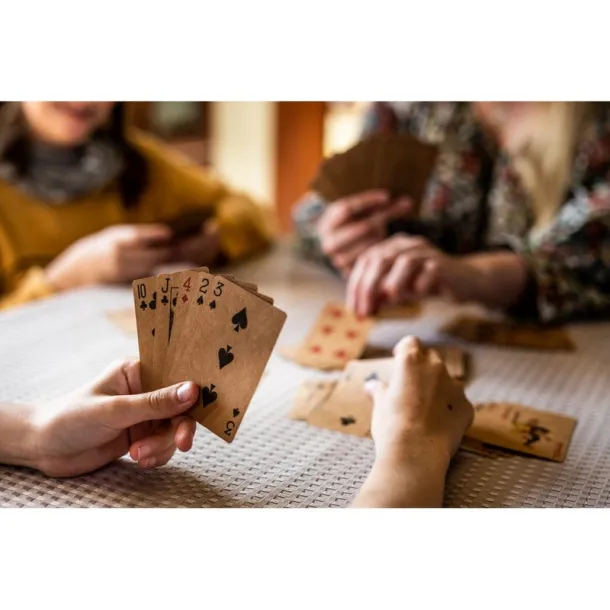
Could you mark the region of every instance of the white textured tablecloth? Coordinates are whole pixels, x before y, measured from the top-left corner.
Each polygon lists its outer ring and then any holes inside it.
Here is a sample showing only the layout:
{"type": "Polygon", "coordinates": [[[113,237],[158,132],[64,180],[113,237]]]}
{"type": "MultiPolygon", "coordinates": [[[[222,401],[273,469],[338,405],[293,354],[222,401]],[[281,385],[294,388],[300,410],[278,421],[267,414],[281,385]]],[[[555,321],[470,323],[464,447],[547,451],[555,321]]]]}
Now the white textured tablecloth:
{"type": "MultiPolygon", "coordinates": [[[[200,426],[194,448],[189,454],[177,454],[167,467],[151,472],[139,470],[128,458],[88,476],[67,480],[53,480],[26,469],[0,466],[0,506],[113,507],[341,507],[349,503],[367,475],[373,456],[372,441],[314,428],[287,417],[302,379],[324,374],[301,368],[283,360],[275,353],[235,441],[229,446],[200,426]]],[[[610,380],[607,363],[610,352],[610,325],[606,324],[576,325],[569,329],[579,348],[574,354],[548,354],[468,345],[474,367],[467,392],[472,401],[506,400],[573,415],[579,419],[567,460],[561,464],[523,457],[490,459],[460,452],[452,466],[447,486],[446,505],[457,507],[514,507],[610,506],[610,380]]],[[[137,338],[124,334],[106,318],[105,312],[132,306],[130,289],[93,289],[62,295],[0,316],[0,401],[34,401],[58,396],[91,379],[115,359],[137,356],[137,338]]],[[[289,314],[278,345],[295,345],[307,332],[321,306],[331,298],[343,299],[343,284],[323,270],[295,260],[286,248],[234,271],[241,279],[258,283],[261,291],[273,296],[277,305],[289,314]]],[[[428,340],[438,340],[437,328],[457,311],[439,303],[428,303],[419,319],[380,322],[372,332],[371,344],[390,347],[407,332],[428,340]]]]}

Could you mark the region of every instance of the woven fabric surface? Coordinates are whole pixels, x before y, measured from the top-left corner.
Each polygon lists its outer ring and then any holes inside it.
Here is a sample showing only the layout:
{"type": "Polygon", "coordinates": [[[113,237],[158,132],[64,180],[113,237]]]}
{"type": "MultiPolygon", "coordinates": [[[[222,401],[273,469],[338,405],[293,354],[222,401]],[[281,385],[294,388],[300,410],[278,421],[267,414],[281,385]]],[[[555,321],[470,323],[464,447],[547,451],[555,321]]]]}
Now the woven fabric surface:
{"type": "MultiPolygon", "coordinates": [[[[54,480],[27,469],[0,466],[0,507],[342,507],[348,505],[367,476],[373,457],[372,441],[311,427],[287,417],[299,386],[304,379],[330,375],[298,367],[274,353],[236,440],[229,446],[200,426],[192,452],[176,455],[168,466],[155,471],[142,471],[127,458],[90,475],[68,480],[54,480]]],[[[560,464],[527,457],[487,458],[461,452],[455,459],[447,481],[446,506],[454,507],[597,507],[610,505],[610,381],[605,364],[610,354],[610,324],[572,325],[569,332],[579,347],[575,353],[546,353],[468,345],[473,367],[467,393],[472,401],[509,401],[576,416],[578,423],[566,462],[560,464]]],[[[107,318],[107,313],[133,306],[130,289],[97,288],[74,292],[27,306],[0,316],[0,402],[27,402],[57,397],[92,379],[114,360],[137,357],[137,338],[122,331],[107,318]]],[[[281,247],[275,253],[231,271],[240,279],[258,283],[260,291],[272,296],[289,317],[277,346],[293,345],[303,338],[327,299],[343,299],[343,283],[325,271],[295,260],[289,251],[281,247]]],[[[434,301],[425,305],[422,316],[408,320],[383,320],[373,330],[370,343],[391,348],[403,334],[415,334],[427,341],[439,340],[437,329],[459,310],[434,301]]]]}

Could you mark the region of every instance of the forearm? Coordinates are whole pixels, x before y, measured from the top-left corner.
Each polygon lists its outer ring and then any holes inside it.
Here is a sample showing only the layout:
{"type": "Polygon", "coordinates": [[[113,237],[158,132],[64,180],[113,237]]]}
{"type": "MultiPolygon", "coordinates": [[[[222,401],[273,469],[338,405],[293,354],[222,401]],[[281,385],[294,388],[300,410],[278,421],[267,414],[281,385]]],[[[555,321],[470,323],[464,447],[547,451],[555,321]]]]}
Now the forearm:
{"type": "Polygon", "coordinates": [[[448,458],[436,454],[432,452],[408,452],[394,453],[376,458],[372,469],[358,495],[352,504],[352,508],[437,508],[442,506],[444,493],[445,479],[449,463],[448,458]]]}
{"type": "Polygon", "coordinates": [[[512,306],[520,299],[527,284],[528,273],[525,261],[518,255],[513,252],[501,251],[502,252],[484,253],[465,256],[461,259],[470,265],[477,273],[477,280],[473,285],[473,292],[472,296],[474,300],[492,309],[497,308],[504,309],[512,306]]]}
{"type": "Polygon", "coordinates": [[[28,405],[14,404],[0,404],[0,463],[3,464],[36,467],[36,447],[34,437],[33,416],[34,408],[28,405]]]}

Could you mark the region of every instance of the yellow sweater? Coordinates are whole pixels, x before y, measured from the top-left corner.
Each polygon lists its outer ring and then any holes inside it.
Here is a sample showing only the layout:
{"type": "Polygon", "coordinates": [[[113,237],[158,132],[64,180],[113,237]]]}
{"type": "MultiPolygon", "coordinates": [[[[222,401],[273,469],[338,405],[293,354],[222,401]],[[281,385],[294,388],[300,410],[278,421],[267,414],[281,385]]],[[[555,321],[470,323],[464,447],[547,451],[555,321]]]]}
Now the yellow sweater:
{"type": "Polygon", "coordinates": [[[232,261],[264,249],[272,240],[272,231],[263,209],[245,196],[233,193],[210,173],[189,162],[178,153],[168,149],[149,136],[134,131],[130,136],[130,141],[146,159],[149,165],[147,189],[134,209],[126,210],[122,205],[118,191],[114,185],[79,200],[62,205],[52,206],[34,199],[15,186],[0,181],[0,310],[52,294],[54,290],[45,279],[43,268],[76,240],[116,224],[154,223],[167,221],[184,212],[199,208],[214,207],[223,253],[232,261]]]}

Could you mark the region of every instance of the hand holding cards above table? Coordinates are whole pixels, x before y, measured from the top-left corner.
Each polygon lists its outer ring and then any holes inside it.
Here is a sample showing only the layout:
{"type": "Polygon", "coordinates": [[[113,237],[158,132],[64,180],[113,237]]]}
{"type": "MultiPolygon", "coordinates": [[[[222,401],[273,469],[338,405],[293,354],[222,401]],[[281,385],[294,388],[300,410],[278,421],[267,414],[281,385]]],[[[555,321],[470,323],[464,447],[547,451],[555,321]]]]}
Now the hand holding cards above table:
{"type": "Polygon", "coordinates": [[[148,391],[183,381],[193,381],[201,387],[200,400],[188,414],[202,425],[227,442],[233,441],[260,380],[286,318],[286,314],[273,305],[273,299],[258,292],[256,285],[238,281],[229,275],[212,275],[206,267],[136,280],[133,284],[143,388],[148,391]]]}
{"type": "Polygon", "coordinates": [[[410,135],[404,134],[383,134],[371,136],[360,142],[345,152],[330,157],[321,164],[317,175],[312,183],[312,189],[321,194],[327,201],[332,202],[348,196],[372,190],[385,190],[393,198],[408,195],[418,205],[424,194],[424,190],[437,158],[437,147],[422,142],[410,135]]]}

